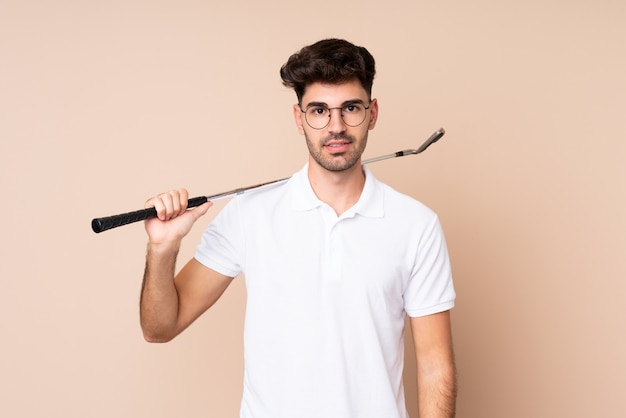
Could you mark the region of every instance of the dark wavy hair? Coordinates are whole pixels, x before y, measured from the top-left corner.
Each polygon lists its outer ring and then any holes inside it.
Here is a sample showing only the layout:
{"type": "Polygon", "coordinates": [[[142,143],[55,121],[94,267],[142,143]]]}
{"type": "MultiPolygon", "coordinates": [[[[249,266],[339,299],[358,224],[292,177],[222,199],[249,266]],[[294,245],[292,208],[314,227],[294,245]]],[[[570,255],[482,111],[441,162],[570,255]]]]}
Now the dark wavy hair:
{"type": "Polygon", "coordinates": [[[375,60],[366,48],[358,46],[341,39],[325,39],[305,47],[289,57],[288,61],[281,67],[280,74],[284,85],[295,90],[299,104],[305,92],[306,87],[312,83],[319,82],[334,84],[339,84],[358,79],[370,98],[375,72],[375,60]]]}

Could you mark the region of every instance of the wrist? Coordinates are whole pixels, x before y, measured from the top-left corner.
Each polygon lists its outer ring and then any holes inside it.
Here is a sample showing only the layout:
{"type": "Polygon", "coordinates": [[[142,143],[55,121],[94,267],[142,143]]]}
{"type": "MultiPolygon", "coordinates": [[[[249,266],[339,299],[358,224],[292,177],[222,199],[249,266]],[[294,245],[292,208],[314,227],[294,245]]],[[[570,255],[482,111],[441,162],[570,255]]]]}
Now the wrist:
{"type": "Polygon", "coordinates": [[[180,248],[181,244],[181,240],[175,240],[171,241],[158,242],[148,241],[147,248],[148,253],[152,255],[176,255],[180,248]]]}

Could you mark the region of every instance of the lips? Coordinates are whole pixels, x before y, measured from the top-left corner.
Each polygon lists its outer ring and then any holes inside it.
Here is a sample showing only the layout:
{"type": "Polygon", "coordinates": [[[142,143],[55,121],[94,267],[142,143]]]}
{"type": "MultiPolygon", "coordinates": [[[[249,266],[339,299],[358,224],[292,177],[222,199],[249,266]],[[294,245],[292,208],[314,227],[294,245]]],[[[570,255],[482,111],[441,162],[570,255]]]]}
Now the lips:
{"type": "Polygon", "coordinates": [[[336,153],[345,152],[348,148],[352,141],[350,138],[342,137],[340,138],[333,138],[326,141],[323,146],[327,150],[332,153],[336,153]]]}
{"type": "Polygon", "coordinates": [[[342,141],[332,141],[324,145],[325,149],[332,153],[340,153],[345,152],[348,148],[350,144],[350,142],[342,141]]]}

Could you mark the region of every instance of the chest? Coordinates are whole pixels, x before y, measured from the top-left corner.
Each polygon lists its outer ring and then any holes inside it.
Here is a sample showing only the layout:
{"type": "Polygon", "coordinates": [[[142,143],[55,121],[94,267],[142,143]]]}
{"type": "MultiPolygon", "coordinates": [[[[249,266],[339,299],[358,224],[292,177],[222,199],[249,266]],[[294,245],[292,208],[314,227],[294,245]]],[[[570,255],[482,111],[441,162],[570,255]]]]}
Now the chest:
{"type": "Polygon", "coordinates": [[[265,293],[269,290],[274,294],[315,296],[321,300],[347,299],[359,303],[375,304],[386,309],[402,304],[402,294],[408,283],[415,254],[409,237],[392,229],[384,218],[347,217],[343,219],[322,211],[306,211],[283,217],[280,212],[273,213],[264,220],[255,220],[255,233],[246,234],[246,255],[243,267],[249,293],[259,290],[265,293]]]}

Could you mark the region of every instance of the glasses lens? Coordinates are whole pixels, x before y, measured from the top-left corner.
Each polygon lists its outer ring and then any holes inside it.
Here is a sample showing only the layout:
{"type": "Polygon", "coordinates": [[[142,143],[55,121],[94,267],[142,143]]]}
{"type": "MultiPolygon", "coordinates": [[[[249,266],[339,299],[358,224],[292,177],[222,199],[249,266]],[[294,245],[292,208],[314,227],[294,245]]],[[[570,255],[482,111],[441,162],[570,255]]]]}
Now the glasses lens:
{"type": "Polygon", "coordinates": [[[305,115],[307,123],[314,129],[321,129],[325,127],[329,123],[330,119],[330,111],[328,108],[321,106],[311,106],[306,109],[305,115]]]}
{"type": "Polygon", "coordinates": [[[366,113],[366,109],[362,104],[358,103],[355,103],[344,106],[342,110],[342,116],[344,121],[346,125],[353,127],[360,125],[365,119],[366,113]]]}

